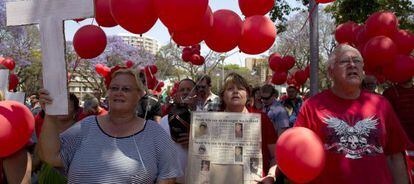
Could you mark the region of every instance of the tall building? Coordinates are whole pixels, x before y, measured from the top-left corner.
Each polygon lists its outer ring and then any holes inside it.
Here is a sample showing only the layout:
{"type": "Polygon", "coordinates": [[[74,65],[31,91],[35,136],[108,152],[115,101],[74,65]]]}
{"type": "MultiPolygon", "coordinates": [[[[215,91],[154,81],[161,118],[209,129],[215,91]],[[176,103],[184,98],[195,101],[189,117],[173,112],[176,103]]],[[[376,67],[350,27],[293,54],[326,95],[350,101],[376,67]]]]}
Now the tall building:
{"type": "Polygon", "coordinates": [[[255,75],[259,75],[260,77],[260,82],[264,83],[265,82],[269,79],[267,78],[273,74],[272,70],[268,67],[267,60],[268,59],[262,58],[246,58],[245,61],[245,66],[255,75]]]}
{"type": "Polygon", "coordinates": [[[160,48],[160,46],[157,40],[146,36],[143,36],[131,34],[118,34],[123,40],[126,43],[131,45],[135,47],[140,47],[149,52],[150,52],[155,55],[159,50],[160,48]]]}

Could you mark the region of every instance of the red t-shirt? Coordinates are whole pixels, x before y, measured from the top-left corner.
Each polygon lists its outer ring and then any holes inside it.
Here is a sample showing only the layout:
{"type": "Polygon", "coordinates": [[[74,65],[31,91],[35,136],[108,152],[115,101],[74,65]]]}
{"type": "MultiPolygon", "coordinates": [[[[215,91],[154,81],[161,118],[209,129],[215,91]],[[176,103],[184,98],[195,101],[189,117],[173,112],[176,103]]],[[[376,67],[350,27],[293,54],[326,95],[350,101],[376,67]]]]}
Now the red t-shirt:
{"type": "Polygon", "coordinates": [[[105,115],[108,113],[104,108],[98,107],[98,112],[96,113],[90,114],[82,112],[80,114],[78,118],[77,117],[77,121],[79,121],[89,116],[96,115],[98,116],[105,115]]]}
{"type": "Polygon", "coordinates": [[[351,100],[343,99],[333,94],[331,90],[326,90],[321,93],[307,100],[302,107],[298,116],[295,126],[310,128],[319,136],[324,144],[326,155],[326,164],[322,173],[313,183],[340,184],[365,184],[369,183],[382,184],[392,183],[392,177],[387,164],[386,156],[398,153],[404,151],[408,140],[391,106],[386,99],[379,95],[363,92],[361,92],[359,99],[351,100]]]}
{"type": "Polygon", "coordinates": [[[405,131],[411,142],[414,142],[414,87],[408,88],[404,88],[400,86],[395,86],[397,87],[392,87],[383,92],[384,97],[388,99],[395,111],[401,123],[401,124],[405,131]]]}

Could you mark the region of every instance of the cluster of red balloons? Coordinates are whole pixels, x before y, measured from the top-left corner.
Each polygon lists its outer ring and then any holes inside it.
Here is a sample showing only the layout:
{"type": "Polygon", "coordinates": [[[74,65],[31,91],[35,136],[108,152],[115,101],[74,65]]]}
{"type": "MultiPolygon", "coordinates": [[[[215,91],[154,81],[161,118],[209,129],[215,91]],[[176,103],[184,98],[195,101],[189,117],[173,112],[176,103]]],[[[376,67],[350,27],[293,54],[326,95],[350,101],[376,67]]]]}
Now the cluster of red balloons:
{"type": "Polygon", "coordinates": [[[199,54],[201,54],[200,49],[201,51],[201,46],[198,44],[194,45],[190,46],[192,47],[187,47],[183,48],[182,55],[182,60],[185,62],[189,62],[194,65],[198,65],[199,66],[204,64],[205,60],[205,58],[204,57],[199,54]]]}
{"type": "Polygon", "coordinates": [[[5,57],[0,57],[0,65],[1,65],[5,66],[9,71],[10,69],[9,80],[9,84],[8,89],[9,91],[13,91],[17,86],[19,82],[18,76],[15,74],[13,72],[14,69],[16,64],[15,65],[15,61],[11,58],[9,57],[3,58],[5,57]]]}
{"type": "Polygon", "coordinates": [[[297,70],[294,74],[289,77],[288,76],[289,70],[293,68],[296,62],[294,57],[289,55],[283,57],[279,54],[278,53],[275,53],[271,54],[268,60],[269,64],[269,66],[274,72],[272,78],[272,83],[276,85],[281,85],[285,83],[286,81],[289,85],[293,84],[297,86],[300,86],[304,84],[308,78],[309,74],[304,70],[297,70]]]}
{"type": "Polygon", "coordinates": [[[105,50],[107,43],[107,38],[105,33],[99,26],[91,25],[87,25],[82,27],[75,33],[73,41],[73,45],[76,53],[82,58],[86,59],[90,59],[94,58],[98,56],[105,50]]]}
{"type": "Polygon", "coordinates": [[[162,91],[162,87],[164,87],[164,82],[158,80],[155,75],[158,71],[158,69],[156,65],[149,65],[143,68],[141,72],[144,72],[146,80],[146,87],[151,90],[153,90],[157,92],[161,92],[162,91]]]}
{"type": "Polygon", "coordinates": [[[6,157],[11,155],[25,146],[29,140],[31,136],[34,129],[34,118],[30,110],[24,105],[18,102],[12,101],[1,101],[0,104],[0,157],[6,157]]]}
{"type": "Polygon", "coordinates": [[[364,69],[367,74],[374,75],[378,78],[385,78],[393,82],[402,82],[407,80],[414,76],[414,57],[410,55],[414,48],[414,34],[409,32],[408,30],[402,30],[398,29],[398,20],[394,13],[385,11],[372,14],[365,22],[365,24],[359,25],[353,22],[347,22],[340,25],[336,28],[335,37],[338,42],[353,45],[360,51],[364,59],[364,69]]]}
{"type": "Polygon", "coordinates": [[[296,183],[309,183],[320,175],[323,170],[325,166],[326,157],[323,144],[321,140],[318,135],[311,130],[303,127],[295,127],[287,130],[278,138],[275,149],[275,153],[277,162],[280,169],[288,178],[296,183]]]}

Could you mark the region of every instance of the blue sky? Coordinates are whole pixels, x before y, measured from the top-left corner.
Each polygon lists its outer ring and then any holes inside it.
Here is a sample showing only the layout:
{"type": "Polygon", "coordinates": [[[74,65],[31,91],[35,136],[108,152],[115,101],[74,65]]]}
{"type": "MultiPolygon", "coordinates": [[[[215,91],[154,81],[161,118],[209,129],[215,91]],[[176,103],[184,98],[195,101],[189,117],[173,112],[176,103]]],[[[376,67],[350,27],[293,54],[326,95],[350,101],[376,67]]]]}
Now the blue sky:
{"type": "MultiPolygon", "coordinates": [[[[159,41],[160,45],[165,45],[169,43],[170,39],[167,29],[162,23],[158,20],[154,27],[149,31],[143,35],[151,37],[159,41]]],[[[228,9],[232,10],[237,13],[241,16],[241,12],[238,5],[238,0],[209,0],[209,4],[213,11],[221,9],[228,9]]],[[[92,24],[93,19],[88,19],[79,23],[72,21],[65,21],[65,32],[66,40],[72,40],[75,33],[77,29],[84,25],[92,24]]],[[[227,63],[232,63],[244,66],[244,59],[247,57],[260,57],[260,55],[256,55],[252,56],[237,52],[233,55],[229,57],[224,61],[227,63]]],[[[115,35],[121,33],[130,33],[119,26],[117,26],[113,28],[103,28],[103,29],[107,35],[115,35]]],[[[288,0],[289,4],[293,6],[301,6],[296,0],[288,0]]],[[[208,52],[208,48],[204,45],[202,49],[204,53],[208,52]]],[[[233,53],[238,50],[234,50],[228,53],[233,53]]]]}

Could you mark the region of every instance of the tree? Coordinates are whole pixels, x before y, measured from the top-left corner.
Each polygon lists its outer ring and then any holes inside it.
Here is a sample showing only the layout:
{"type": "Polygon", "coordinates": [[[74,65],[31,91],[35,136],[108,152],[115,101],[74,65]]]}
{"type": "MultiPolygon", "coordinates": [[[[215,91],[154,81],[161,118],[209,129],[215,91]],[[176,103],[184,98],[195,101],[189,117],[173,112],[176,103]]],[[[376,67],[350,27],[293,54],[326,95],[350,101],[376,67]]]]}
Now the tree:
{"type": "MultiPolygon", "coordinates": [[[[303,25],[308,17],[308,12],[301,12],[292,16],[292,17],[287,23],[287,30],[279,35],[277,45],[271,49],[271,51],[279,53],[283,56],[288,55],[293,55],[296,59],[296,63],[294,68],[290,70],[290,74],[293,74],[296,70],[301,69],[303,70],[309,63],[310,57],[309,32],[308,25],[303,25]]],[[[331,20],[331,15],[320,11],[319,16],[319,47],[320,53],[319,72],[319,76],[320,84],[319,88],[321,89],[331,86],[327,75],[326,68],[326,62],[330,53],[331,53],[335,46],[335,42],[334,37],[332,34],[335,28],[335,26],[331,20]]],[[[307,82],[304,87],[309,87],[307,82]]]]}
{"type": "Polygon", "coordinates": [[[155,56],[149,52],[143,49],[132,46],[124,42],[121,37],[117,36],[111,36],[107,38],[108,43],[105,50],[102,54],[95,58],[91,59],[82,59],[78,57],[74,51],[73,46],[70,42],[66,45],[67,47],[66,60],[68,63],[68,71],[72,74],[70,75],[74,77],[78,76],[84,81],[84,85],[92,89],[100,89],[102,94],[106,94],[106,90],[103,78],[96,73],[95,68],[96,64],[103,64],[112,67],[116,65],[124,66],[126,60],[130,60],[135,63],[134,67],[138,69],[147,65],[155,64],[155,56]]]}
{"type": "Polygon", "coordinates": [[[159,68],[161,72],[159,74],[161,75],[160,78],[169,78],[179,80],[181,80],[181,77],[188,77],[194,79],[198,73],[203,73],[211,76],[212,70],[216,67],[220,60],[220,55],[210,50],[207,54],[202,52],[202,54],[205,58],[205,63],[201,66],[196,66],[190,63],[184,62],[181,57],[182,49],[183,48],[177,47],[174,43],[170,43],[160,49],[156,56],[157,64],[156,64],[159,68]]]}
{"type": "Polygon", "coordinates": [[[275,5],[271,11],[270,12],[270,16],[271,20],[275,22],[279,22],[276,27],[277,27],[278,33],[280,33],[286,31],[287,22],[287,18],[286,17],[290,15],[290,13],[297,11],[300,8],[293,8],[288,4],[286,0],[275,0],[275,5]]]}
{"type": "Polygon", "coordinates": [[[40,61],[41,57],[40,46],[40,36],[38,28],[35,26],[20,26],[6,27],[6,15],[5,2],[4,0],[0,0],[0,56],[13,58],[16,63],[16,67],[13,72],[18,75],[19,81],[19,88],[24,91],[28,94],[34,94],[40,89],[41,85],[40,81],[41,77],[41,65],[40,61]]]}
{"type": "Polygon", "coordinates": [[[413,2],[409,0],[346,0],[337,0],[330,5],[326,6],[326,11],[332,13],[337,25],[349,21],[353,21],[357,23],[364,23],[367,18],[373,13],[379,11],[383,11],[385,10],[394,12],[399,20],[400,28],[403,29],[408,29],[414,32],[414,9],[413,2]]]}

